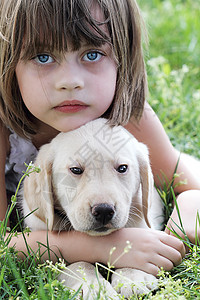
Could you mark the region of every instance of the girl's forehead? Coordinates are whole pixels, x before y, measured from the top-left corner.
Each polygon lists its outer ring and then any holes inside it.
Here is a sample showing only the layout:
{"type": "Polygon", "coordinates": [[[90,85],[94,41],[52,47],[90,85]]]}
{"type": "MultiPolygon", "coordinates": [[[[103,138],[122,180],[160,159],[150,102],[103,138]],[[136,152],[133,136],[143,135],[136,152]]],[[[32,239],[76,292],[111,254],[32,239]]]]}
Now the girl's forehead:
{"type": "Polygon", "coordinates": [[[101,8],[97,2],[96,1],[92,1],[91,8],[90,7],[90,12],[94,19],[95,20],[99,22],[103,22],[102,23],[105,21],[105,17],[103,12],[101,8]]]}
{"type": "Polygon", "coordinates": [[[23,55],[25,59],[28,58],[36,52],[43,49],[47,48],[53,51],[55,50],[63,52],[72,47],[75,50],[79,49],[83,43],[99,46],[105,43],[110,43],[109,24],[109,20],[105,17],[105,12],[95,0],[76,1],[60,0],[56,1],[40,0],[38,2],[48,2],[48,7],[36,5],[33,5],[34,11],[34,15],[29,9],[29,12],[25,11],[25,17],[22,17],[20,21],[24,23],[21,28],[25,28],[23,44],[23,55]],[[60,6],[56,5],[57,1],[61,4],[60,6]]]}

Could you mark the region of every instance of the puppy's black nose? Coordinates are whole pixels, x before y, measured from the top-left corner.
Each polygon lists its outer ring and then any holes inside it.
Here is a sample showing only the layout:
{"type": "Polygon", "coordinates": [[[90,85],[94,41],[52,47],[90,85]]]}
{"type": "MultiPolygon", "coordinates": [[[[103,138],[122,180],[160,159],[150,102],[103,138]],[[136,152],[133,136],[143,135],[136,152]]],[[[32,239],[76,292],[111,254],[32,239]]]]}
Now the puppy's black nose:
{"type": "Polygon", "coordinates": [[[92,207],[92,215],[95,217],[96,221],[97,221],[103,225],[105,225],[109,223],[113,216],[115,212],[114,207],[108,204],[104,203],[100,204],[99,204],[92,207]]]}

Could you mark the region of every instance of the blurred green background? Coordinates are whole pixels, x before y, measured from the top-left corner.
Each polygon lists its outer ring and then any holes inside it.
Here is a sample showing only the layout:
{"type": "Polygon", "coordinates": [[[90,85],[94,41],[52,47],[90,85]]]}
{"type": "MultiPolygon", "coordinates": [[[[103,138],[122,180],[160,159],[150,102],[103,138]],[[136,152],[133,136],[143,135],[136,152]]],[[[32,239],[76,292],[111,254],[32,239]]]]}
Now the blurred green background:
{"type": "Polygon", "coordinates": [[[149,37],[149,45],[147,51],[145,51],[149,86],[149,102],[159,117],[165,128],[169,137],[176,148],[180,150],[194,155],[200,158],[200,0],[138,0],[147,29],[149,37]]]}

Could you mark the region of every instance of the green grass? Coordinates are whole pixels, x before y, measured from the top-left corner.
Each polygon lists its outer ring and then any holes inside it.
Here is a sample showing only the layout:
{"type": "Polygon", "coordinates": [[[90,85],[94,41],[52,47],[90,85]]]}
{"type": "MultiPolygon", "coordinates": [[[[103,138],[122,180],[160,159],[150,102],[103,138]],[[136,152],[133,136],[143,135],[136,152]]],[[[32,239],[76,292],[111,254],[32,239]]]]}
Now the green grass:
{"type": "Polygon", "coordinates": [[[200,8],[200,0],[171,0],[167,1],[155,0],[141,0],[138,1],[144,12],[143,14],[149,34],[149,54],[147,57],[147,64],[149,87],[150,94],[149,97],[149,102],[156,112],[164,126],[173,144],[180,150],[194,155],[200,158],[200,137],[198,133],[200,122],[200,33],[200,20],[199,16],[200,8]]]}
{"type": "MultiPolygon", "coordinates": [[[[149,89],[149,101],[161,120],[174,146],[182,151],[192,154],[200,158],[200,136],[198,133],[200,126],[200,89],[199,85],[200,79],[200,19],[199,15],[200,7],[200,0],[138,0],[139,3],[143,10],[143,15],[147,24],[150,39],[149,52],[146,56],[146,61],[148,73],[149,89]]],[[[47,262],[42,262],[39,252],[34,254],[30,252],[26,259],[22,262],[17,256],[15,250],[7,247],[8,241],[4,240],[5,228],[5,224],[1,225],[0,244],[0,299],[77,299],[77,295],[72,295],[57,279],[58,272],[47,262]]],[[[143,299],[200,299],[200,247],[191,246],[191,251],[179,266],[175,267],[172,272],[165,272],[161,271],[160,278],[159,289],[155,292],[143,297],[143,299]]],[[[163,191],[164,198],[169,202],[170,186],[163,191]]],[[[133,296],[132,299],[142,299],[142,296],[137,298],[133,296]]],[[[200,222],[198,218],[198,227],[200,222]]]]}

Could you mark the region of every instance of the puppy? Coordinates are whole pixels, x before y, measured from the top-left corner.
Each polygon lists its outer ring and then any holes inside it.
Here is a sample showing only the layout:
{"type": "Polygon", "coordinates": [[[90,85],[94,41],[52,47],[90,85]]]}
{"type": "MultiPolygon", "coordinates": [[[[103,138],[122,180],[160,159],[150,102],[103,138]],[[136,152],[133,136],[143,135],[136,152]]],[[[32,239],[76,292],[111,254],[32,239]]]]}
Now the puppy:
{"type": "MultiPolygon", "coordinates": [[[[110,127],[105,119],[97,119],[73,131],[66,133],[61,133],[49,144],[42,146],[34,165],[42,167],[39,174],[34,173],[25,179],[23,190],[23,211],[24,217],[34,210],[25,220],[27,226],[34,230],[46,230],[48,225],[48,230],[74,230],[84,232],[90,235],[106,235],[115,230],[125,227],[132,227],[160,229],[163,220],[162,215],[162,206],[160,198],[155,194],[153,179],[149,161],[147,148],[144,144],[140,143],[127,131],[122,126],[110,127]]],[[[123,277],[113,274],[112,286],[116,286],[119,281],[125,284],[118,290],[121,295],[128,297],[135,292],[140,294],[154,287],[150,283],[155,281],[155,277],[142,271],[125,268],[120,270],[123,277]],[[131,286],[134,281],[135,287],[131,286]],[[127,281],[124,277],[131,279],[127,281]]],[[[81,265],[90,283],[99,286],[93,265],[81,262],[70,265],[66,272],[77,273],[80,279],[81,274],[78,270],[81,265]]],[[[65,283],[68,287],[76,289],[82,284],[65,274],[65,283]]],[[[106,288],[112,297],[118,298],[117,294],[108,282],[104,281],[106,288]]],[[[83,280],[83,296],[91,292],[83,280]]],[[[101,276],[99,282],[104,282],[101,276]]]]}

